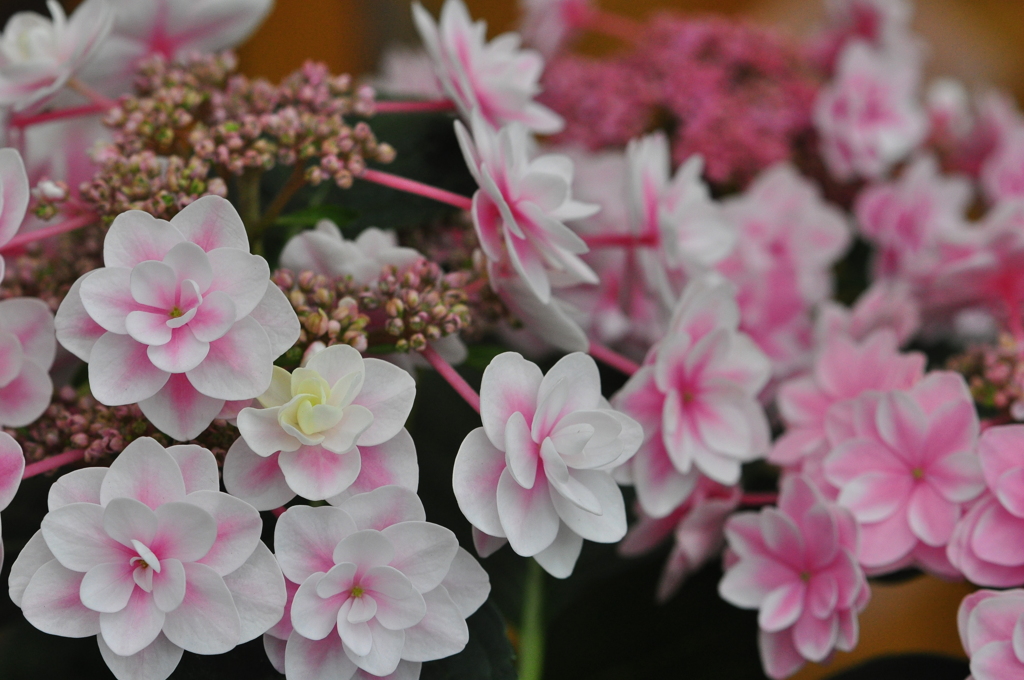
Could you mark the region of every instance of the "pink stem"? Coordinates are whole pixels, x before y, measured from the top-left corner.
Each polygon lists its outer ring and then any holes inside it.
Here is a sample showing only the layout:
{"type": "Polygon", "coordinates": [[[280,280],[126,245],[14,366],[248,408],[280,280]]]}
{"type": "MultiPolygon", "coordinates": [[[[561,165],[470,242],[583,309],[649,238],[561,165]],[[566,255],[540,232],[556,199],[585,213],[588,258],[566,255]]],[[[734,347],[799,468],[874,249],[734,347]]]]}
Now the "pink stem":
{"type": "Polygon", "coordinates": [[[744,493],[741,498],[741,505],[746,506],[755,506],[772,505],[778,503],[778,493],[774,492],[752,492],[748,493],[744,493]]]}
{"type": "Polygon", "coordinates": [[[283,515],[286,510],[287,509],[283,506],[282,506],[272,510],[271,511],[275,516],[279,518],[282,514],[283,515]]]}
{"type": "Polygon", "coordinates": [[[367,169],[358,177],[362,179],[395,189],[422,196],[451,205],[459,209],[469,211],[472,207],[472,199],[451,192],[412,180],[388,173],[367,169]]]}
{"type": "Polygon", "coordinates": [[[643,24],[630,18],[596,8],[592,8],[581,17],[581,26],[594,32],[599,33],[630,43],[639,43],[643,41],[644,35],[644,29],[643,24]]]}
{"type": "Polygon", "coordinates": [[[640,365],[633,361],[621,355],[607,347],[592,341],[589,346],[588,353],[595,358],[627,375],[633,376],[640,368],[640,365]]]}
{"type": "Polygon", "coordinates": [[[80,461],[85,457],[85,449],[75,449],[58,454],[26,466],[24,470],[23,479],[27,479],[56,469],[64,465],[80,461]]]}
{"type": "Polygon", "coordinates": [[[454,102],[447,100],[428,100],[426,101],[379,101],[375,103],[375,109],[377,114],[404,113],[435,112],[445,112],[457,110],[454,102]]]}
{"type": "Polygon", "coordinates": [[[438,354],[431,346],[427,345],[420,353],[432,366],[475,411],[480,412],[480,397],[476,392],[447,361],[438,354]]]}
{"type": "Polygon", "coordinates": [[[585,235],[581,236],[587,245],[591,248],[626,247],[658,247],[660,240],[658,234],[654,233],[639,236],[630,234],[607,234],[585,235]]]}
{"type": "Polygon", "coordinates": [[[112,109],[118,105],[117,101],[109,98],[75,78],[71,78],[67,83],[67,86],[81,94],[94,104],[102,107],[106,110],[112,109]]]}
{"type": "Polygon", "coordinates": [[[6,252],[14,250],[29,243],[67,232],[95,223],[98,219],[96,215],[89,213],[70,218],[60,223],[19,235],[0,247],[0,252],[6,252]]]}
{"type": "Polygon", "coordinates": [[[10,123],[12,127],[24,128],[30,126],[60,120],[91,115],[109,110],[108,107],[95,103],[91,103],[86,105],[41,113],[32,115],[20,115],[16,114],[12,116],[10,123]]]}

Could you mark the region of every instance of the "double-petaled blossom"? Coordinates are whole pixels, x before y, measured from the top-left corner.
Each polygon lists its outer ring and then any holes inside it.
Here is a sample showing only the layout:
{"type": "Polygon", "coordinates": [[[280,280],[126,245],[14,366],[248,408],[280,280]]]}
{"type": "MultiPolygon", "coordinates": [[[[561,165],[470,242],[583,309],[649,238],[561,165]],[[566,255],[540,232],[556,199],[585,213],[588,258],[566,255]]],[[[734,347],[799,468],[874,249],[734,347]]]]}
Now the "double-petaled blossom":
{"type": "Polygon", "coordinates": [[[1008,425],[989,428],[980,436],[978,454],[987,490],[970,508],[957,525],[947,549],[950,562],[972,582],[989,587],[1007,587],[1024,584],[1024,482],[1024,425],[1008,425]]]}
{"type": "Polygon", "coordinates": [[[724,528],[726,521],[741,503],[742,490],[737,486],[727,487],[702,476],[685,502],[664,518],[652,518],[638,508],[639,521],[631,528],[619,546],[620,554],[628,556],[638,555],[651,551],[670,535],[673,540],[673,546],[662,572],[656,591],[657,601],[664,602],[671,598],[689,575],[695,572],[720,552],[724,542],[724,528]]]}
{"type": "Polygon", "coordinates": [[[49,374],[56,352],[53,316],[48,306],[38,298],[13,298],[0,302],[0,427],[22,427],[30,424],[40,417],[49,405],[53,394],[53,383],[49,374]]]}
{"type": "Polygon", "coordinates": [[[917,147],[927,133],[927,117],[917,98],[918,65],[913,58],[879,52],[863,42],[857,41],[846,47],[840,56],[835,80],[821,90],[815,106],[814,122],[821,141],[820,148],[830,172],[840,180],[881,177],[896,163],[917,147]]]}
{"type": "Polygon", "coordinates": [[[255,508],[219,490],[217,463],[211,452],[194,444],[164,448],[148,437],[130,443],[109,468],[88,468],[69,473],[52,485],[42,528],[26,545],[11,569],[10,595],[32,625],[49,634],[78,638],[96,635],[102,657],[118,680],[163,680],[171,674],[185,650],[199,654],[220,654],[263,634],[282,617],[286,601],[285,581],[273,555],[260,539],[263,524],[255,508]]]}
{"type": "Polygon", "coordinates": [[[811,482],[799,476],[787,476],[782,481],[778,507],[765,508],[759,513],[743,513],[733,516],[726,524],[725,532],[729,548],[726,561],[729,566],[719,586],[720,595],[735,606],[759,610],[759,646],[764,670],[769,677],[779,679],[793,674],[807,661],[822,662],[835,650],[850,651],[856,645],[858,637],[857,616],[866,606],[870,593],[865,576],[857,562],[858,534],[856,522],[847,510],[826,500],[811,482]]]}
{"type": "MultiPolygon", "coordinates": [[[[786,426],[786,432],[775,441],[768,459],[775,464],[808,472],[807,466],[819,466],[831,447],[829,440],[830,427],[851,421],[855,406],[855,399],[867,391],[885,391],[910,388],[922,379],[926,358],[923,354],[915,352],[903,354],[899,352],[897,337],[891,330],[882,329],[859,341],[839,332],[825,337],[818,350],[810,373],[784,382],[779,387],[776,400],[779,411],[786,426]]],[[[846,433],[839,429],[834,434],[838,436],[846,433]]]]}
{"type": "Polygon", "coordinates": [[[957,616],[958,629],[963,647],[970,659],[970,680],[1007,680],[1024,676],[1024,593],[1023,589],[1004,591],[979,590],[965,597],[960,606],[957,616]]]}
{"type": "Polygon", "coordinates": [[[382,230],[372,227],[362,230],[356,239],[351,241],[344,238],[336,224],[328,220],[320,220],[314,229],[301,232],[287,242],[279,258],[280,266],[297,272],[310,271],[332,277],[352,277],[353,284],[367,285],[377,281],[384,266],[392,265],[401,273],[423,256],[415,249],[399,246],[394,232],[382,230]]]}
{"type": "Polygon", "coordinates": [[[863,340],[878,330],[888,329],[894,332],[900,345],[904,345],[920,330],[921,318],[920,308],[908,285],[899,280],[881,279],[871,284],[860,296],[851,309],[833,301],[826,301],[819,306],[815,327],[815,339],[819,343],[836,334],[845,335],[858,342],[863,340]]]}
{"type": "Polygon", "coordinates": [[[859,229],[863,235],[879,248],[873,265],[877,276],[888,277],[895,276],[911,280],[927,274],[935,266],[937,245],[943,238],[947,238],[966,228],[966,212],[973,199],[972,185],[965,177],[945,177],[941,175],[936,159],[931,156],[921,156],[912,162],[897,180],[867,187],[856,199],[855,210],[859,229]]]}
{"type": "Polygon", "coordinates": [[[640,445],[643,435],[639,423],[611,408],[601,394],[600,375],[593,359],[581,353],[568,354],[544,375],[536,365],[509,351],[496,357],[485,370],[480,393],[482,427],[471,432],[460,447],[453,471],[453,486],[460,509],[474,527],[478,551],[488,553],[508,541],[517,554],[534,557],[545,570],[559,578],[570,576],[585,539],[612,544],[627,533],[623,496],[608,470],[628,460],[640,445]]]}
{"type": "MultiPolygon", "coordinates": [[[[0,431],[0,511],[6,508],[13,499],[19,488],[23,476],[25,465],[25,458],[21,447],[15,439],[6,433],[0,431]]],[[[0,568],[2,568],[4,560],[3,543],[0,539],[0,568]]]]}
{"type": "Polygon", "coordinates": [[[811,308],[828,298],[831,290],[831,268],[847,249],[850,241],[850,231],[843,214],[823,200],[819,189],[789,164],[778,164],[764,171],[743,194],[723,201],[724,213],[739,229],[736,249],[715,268],[736,284],[743,328],[772,360],[775,374],[783,377],[800,367],[811,345],[811,308]]]}
{"type": "MultiPolygon", "coordinates": [[[[0,149],[0,247],[10,241],[18,232],[25,218],[31,196],[29,180],[21,154],[13,148],[0,149]]],[[[5,267],[4,258],[0,254],[0,280],[4,279],[5,267]]]]}
{"type": "Polygon", "coordinates": [[[180,441],[194,438],[210,424],[228,402],[254,399],[270,388],[274,359],[289,349],[299,337],[299,321],[285,295],[269,279],[269,264],[261,257],[250,254],[244,226],[234,207],[224,198],[206,195],[185,208],[168,223],[141,211],[124,212],[115,219],[104,240],[104,267],[85,274],[74,285],[56,314],[57,338],[65,348],[89,364],[89,384],[95,399],[109,406],[138,403],[144,414],[160,429],[180,441]]]}
{"type": "Polygon", "coordinates": [[[18,12],[9,19],[0,38],[0,105],[23,109],[53,95],[68,83],[97,53],[111,28],[114,17],[112,9],[107,0],[87,0],[78,6],[70,18],[66,16],[61,4],[55,0],[48,0],[47,5],[51,15],[49,19],[33,12],[18,12]]]}
{"type": "Polygon", "coordinates": [[[985,485],[976,451],[980,423],[969,390],[960,373],[933,372],[909,389],[886,392],[868,392],[855,399],[844,418],[832,419],[829,436],[834,447],[824,460],[823,468],[826,479],[839,490],[838,502],[850,510],[861,526],[860,562],[871,572],[882,573],[917,564],[937,573],[955,576],[959,574],[946,557],[946,547],[963,512],[964,504],[978,497],[985,485]]]}
{"type": "Polygon", "coordinates": [[[416,391],[415,380],[402,369],[379,359],[364,359],[358,351],[347,345],[333,345],[313,355],[306,365],[290,373],[275,366],[271,387],[258,399],[264,408],[244,408],[236,417],[241,436],[229,450],[224,465],[224,483],[229,492],[264,510],[280,507],[297,495],[310,500],[332,499],[354,487],[353,491],[368,491],[381,485],[396,484],[415,490],[418,477],[415,446],[404,425],[413,405],[416,391]]]}
{"type": "Polygon", "coordinates": [[[721,484],[734,485],[739,481],[741,465],[763,456],[768,451],[770,434],[767,417],[757,398],[770,376],[770,362],[748,336],[738,331],[739,311],[730,285],[698,279],[688,285],[675,311],[667,334],[649,353],[643,366],[612,399],[615,406],[644,426],[644,443],[629,464],[626,476],[636,487],[638,499],[644,511],[654,517],[664,517],[676,509],[692,491],[700,472],[721,484]]]}
{"type": "Polygon", "coordinates": [[[435,74],[449,97],[454,101],[464,118],[468,119],[477,111],[492,127],[499,128],[513,122],[521,124],[526,129],[542,134],[552,134],[560,131],[564,125],[562,118],[533,99],[540,91],[539,80],[544,67],[544,59],[537,51],[520,48],[520,35],[507,32],[486,43],[486,23],[482,21],[473,22],[463,0],[446,0],[437,23],[418,2],[413,4],[413,16],[424,46],[434,62],[435,74]]]}
{"type": "Polygon", "coordinates": [[[470,639],[465,619],[483,604],[490,590],[488,576],[473,557],[459,546],[454,534],[444,527],[426,521],[423,506],[414,492],[391,485],[346,499],[339,507],[292,507],[280,517],[274,534],[277,557],[293,594],[286,615],[264,638],[265,647],[276,668],[291,680],[370,678],[384,676],[409,680],[418,679],[421,663],[460,653],[470,639]]]}

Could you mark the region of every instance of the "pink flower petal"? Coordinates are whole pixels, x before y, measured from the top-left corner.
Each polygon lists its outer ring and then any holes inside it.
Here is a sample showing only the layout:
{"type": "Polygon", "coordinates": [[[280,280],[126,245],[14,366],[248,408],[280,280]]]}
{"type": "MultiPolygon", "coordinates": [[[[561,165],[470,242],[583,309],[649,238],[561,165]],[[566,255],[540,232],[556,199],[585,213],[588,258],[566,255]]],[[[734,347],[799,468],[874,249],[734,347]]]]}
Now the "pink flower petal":
{"type": "Polygon", "coordinates": [[[224,291],[235,305],[238,319],[248,316],[264,298],[270,273],[266,260],[259,256],[250,254],[246,251],[221,247],[208,253],[209,263],[213,272],[213,280],[210,286],[203,294],[208,295],[216,291],[224,291]]]}
{"type": "Polygon", "coordinates": [[[422,503],[416,494],[405,488],[393,486],[379,488],[364,494],[353,495],[337,504],[351,517],[359,530],[373,529],[379,531],[401,522],[423,522],[427,518],[422,503]]]}
{"type": "Polygon", "coordinates": [[[272,510],[282,506],[295,497],[295,493],[288,484],[279,465],[277,452],[268,457],[260,456],[251,450],[241,437],[229,449],[224,461],[223,478],[225,488],[229,493],[246,501],[258,510],[272,510]]]}
{"type": "Polygon", "coordinates": [[[17,233],[25,216],[31,195],[28,176],[20,153],[14,148],[0,149],[0,245],[7,244],[17,233]]]}
{"type": "Polygon", "coordinates": [[[254,319],[247,317],[238,321],[224,336],[210,344],[209,353],[200,365],[186,372],[189,380],[195,388],[205,395],[218,399],[235,400],[258,397],[270,386],[273,366],[269,340],[265,331],[254,319]]]}
{"type": "MultiPolygon", "coordinates": [[[[178,303],[177,296],[178,282],[174,269],[165,263],[158,261],[148,261],[137,264],[131,271],[129,289],[133,299],[138,305],[153,308],[163,311],[168,311],[178,303]]],[[[91,282],[87,281],[83,286],[83,291],[89,291],[91,282]]],[[[172,253],[176,250],[189,244],[178,244],[172,249],[172,253]]],[[[107,271],[118,273],[119,269],[108,269],[107,271]]],[[[86,302],[88,307],[89,297],[84,297],[86,302]]]]}
{"type": "Polygon", "coordinates": [[[55,510],[46,515],[42,521],[41,530],[47,546],[59,562],[66,568],[84,572],[99,564],[130,558],[124,547],[108,536],[103,525],[104,510],[101,506],[85,503],[75,503],[55,510]]]}
{"type": "Polygon", "coordinates": [[[140,437],[127,446],[111,465],[101,487],[101,502],[106,504],[117,498],[128,498],[136,500],[154,509],[165,503],[182,500],[185,496],[185,487],[180,469],[175,461],[158,442],[148,437],[140,437]]]}
{"type": "Polygon", "coordinates": [[[758,623],[761,629],[770,632],[778,632],[795,624],[804,610],[804,601],[807,589],[805,584],[800,580],[785,584],[769,592],[765,597],[759,610],[758,623]]]}
{"type": "Polygon", "coordinates": [[[112,406],[141,402],[155,395],[168,381],[170,374],[155,367],[146,353],[148,347],[123,334],[107,333],[98,339],[92,348],[89,360],[89,383],[93,396],[101,403],[112,406]]]}
{"type": "MultiPolygon", "coordinates": [[[[296,633],[313,640],[321,640],[331,635],[339,618],[339,610],[347,600],[347,595],[342,591],[326,598],[318,594],[318,586],[327,578],[326,574],[315,574],[300,585],[295,595],[291,608],[291,620],[296,633]]],[[[339,565],[342,569],[345,565],[339,565]]],[[[347,568],[351,571],[351,565],[347,568]]]]}
{"type": "Polygon", "coordinates": [[[656,432],[654,437],[648,441],[632,460],[632,468],[638,499],[644,511],[653,517],[662,517],[668,515],[690,495],[695,487],[700,476],[696,469],[687,474],[680,474],[670,459],[656,432]]]}
{"type": "Polygon", "coordinates": [[[355,654],[353,649],[346,643],[345,650],[350,660],[366,672],[376,676],[388,676],[396,670],[401,660],[401,653],[404,646],[405,635],[403,631],[392,631],[384,627],[375,618],[366,623],[373,641],[368,654],[360,656],[355,654]]]}
{"type": "Polygon", "coordinates": [[[567,355],[558,361],[547,373],[542,380],[537,393],[538,409],[532,420],[532,433],[538,441],[547,436],[562,416],[575,411],[592,410],[600,407],[601,397],[601,384],[600,377],[595,360],[585,353],[576,352],[567,355]]]}
{"type": "Polygon", "coordinates": [[[8,427],[25,427],[41,417],[49,405],[53,394],[53,383],[47,371],[36,364],[25,361],[21,371],[16,378],[0,389],[0,423],[8,427]]]}
{"type": "Polygon", "coordinates": [[[177,609],[183,602],[186,591],[186,575],[182,561],[175,559],[161,559],[161,572],[153,575],[153,588],[152,592],[155,605],[162,611],[166,613],[177,609]]]}
{"type": "Polygon", "coordinates": [[[85,607],[81,602],[80,587],[85,574],[67,569],[56,560],[50,560],[41,566],[31,577],[21,598],[21,607],[26,620],[44,633],[65,637],[80,638],[92,636],[100,632],[100,614],[85,607]]]}
{"type": "Polygon", "coordinates": [[[494,446],[504,447],[506,424],[513,413],[519,412],[532,421],[536,408],[538,391],[544,376],[538,367],[512,351],[496,356],[485,369],[481,384],[481,419],[484,430],[494,446]]]}
{"type": "Polygon", "coordinates": [[[280,621],[285,612],[287,597],[285,581],[274,555],[261,541],[256,549],[243,565],[223,578],[240,616],[241,628],[240,644],[256,638],[280,621]]]}
{"type": "Polygon", "coordinates": [[[82,282],[93,272],[89,272],[76,280],[62,302],[54,318],[56,338],[62,346],[84,362],[89,360],[92,348],[96,341],[107,332],[103,327],[96,323],[88,313],[83,304],[80,293],[82,282]]]}
{"type": "Polygon", "coordinates": [[[51,485],[48,495],[48,511],[53,511],[68,504],[81,502],[99,505],[101,484],[107,473],[107,468],[95,467],[76,470],[63,475],[51,485]]]}
{"type": "Polygon", "coordinates": [[[333,497],[329,499],[333,504],[350,494],[365,493],[381,487],[390,485],[403,487],[415,491],[418,485],[419,472],[414,441],[404,427],[395,437],[377,446],[359,446],[361,465],[358,477],[340,497],[333,497]]]}
{"type": "Polygon", "coordinates": [[[500,476],[497,489],[497,508],[502,528],[514,550],[519,554],[525,556],[532,556],[546,548],[554,541],[560,524],[558,515],[552,503],[546,479],[539,476],[533,488],[527,490],[517,484],[506,469],[500,476]]]}
{"type": "Polygon", "coordinates": [[[105,267],[120,267],[130,269],[147,260],[161,260],[174,245],[184,240],[179,231],[166,223],[142,211],[131,210],[117,216],[104,238],[103,251],[105,267]]]}
{"type": "Polygon", "coordinates": [[[791,631],[784,631],[776,633],[771,633],[761,630],[759,634],[758,643],[763,666],[766,674],[774,680],[781,680],[792,675],[806,663],[805,658],[797,651],[791,631]]]}
{"type": "Polygon", "coordinates": [[[198,562],[212,568],[217,573],[225,577],[245,563],[259,544],[262,528],[262,521],[257,511],[246,502],[223,493],[211,491],[197,491],[186,496],[185,502],[197,506],[213,517],[217,528],[216,539],[211,549],[198,562]]]}
{"type": "Polygon", "coordinates": [[[937,493],[930,485],[918,483],[911,496],[907,510],[910,527],[916,536],[925,543],[934,547],[942,546],[948,543],[955,525],[961,514],[959,506],[948,501],[937,493]]]}
{"type": "Polygon", "coordinates": [[[356,671],[356,666],[345,653],[341,639],[337,634],[329,634],[319,641],[312,640],[295,631],[289,636],[285,652],[285,667],[291,672],[302,678],[314,678],[318,680],[327,680],[337,678],[351,678],[356,671]]]}
{"type": "Polygon", "coordinates": [[[234,303],[223,291],[216,291],[207,295],[199,307],[195,317],[189,322],[188,326],[197,339],[207,342],[211,342],[220,338],[231,328],[236,319],[236,312],[234,303]]]}
{"type": "MultiPolygon", "coordinates": [[[[175,245],[161,261],[173,270],[175,277],[175,290],[189,279],[196,285],[191,290],[203,293],[209,288],[213,278],[213,270],[206,252],[194,243],[186,242],[175,245]]],[[[188,304],[184,298],[178,302],[188,304]]]]}
{"type": "Polygon", "coordinates": [[[278,456],[278,463],[290,488],[298,495],[311,500],[325,500],[344,492],[356,479],[360,473],[361,459],[359,450],[355,449],[343,454],[337,454],[318,445],[312,446],[301,446],[297,450],[281,452],[278,456]]]}
{"type": "Polygon", "coordinates": [[[193,202],[172,218],[171,222],[180,232],[186,240],[199,246],[206,252],[219,248],[232,248],[249,252],[249,243],[243,223],[237,211],[231,203],[222,197],[210,195],[202,197],[193,202]]]}
{"type": "Polygon", "coordinates": [[[164,345],[172,339],[172,330],[167,324],[169,317],[165,312],[133,311],[128,314],[125,321],[126,330],[128,335],[137,341],[147,345],[164,345]]]}
{"type": "MultiPolygon", "coordinates": [[[[186,562],[198,561],[208,554],[218,537],[218,528],[213,516],[190,502],[173,502],[160,505],[155,512],[158,522],[155,535],[149,547],[160,559],[171,558],[186,562]]],[[[202,493],[220,493],[207,491],[202,493]]]]}
{"type": "Polygon", "coordinates": [[[134,554],[133,541],[138,541],[148,546],[152,541],[158,527],[158,519],[155,513],[150,508],[138,501],[130,498],[114,498],[104,507],[103,522],[103,529],[109,536],[134,554]]]}
{"type": "Polygon", "coordinates": [[[469,631],[463,615],[443,586],[431,590],[423,595],[426,605],[426,615],[415,625],[405,630],[405,644],[402,650],[402,660],[421,662],[438,659],[456,654],[464,649],[469,639],[469,631]]]}
{"type": "Polygon", "coordinates": [[[249,315],[263,327],[267,334],[271,344],[271,353],[275,358],[283,354],[298,341],[301,329],[295,312],[287,298],[277,285],[271,282],[267,284],[265,295],[249,315]]]}
{"type": "Polygon", "coordinates": [[[352,518],[343,511],[332,507],[295,506],[290,508],[279,517],[275,530],[274,546],[277,558],[286,577],[296,583],[302,583],[314,573],[327,573],[335,564],[333,557],[334,549],[342,539],[357,530],[352,518]]]}
{"type": "Polygon", "coordinates": [[[889,518],[877,523],[861,525],[861,544],[858,558],[866,568],[880,568],[896,562],[907,555],[914,547],[916,540],[908,522],[905,509],[899,508],[889,518]]]}
{"type": "Polygon", "coordinates": [[[1009,469],[999,476],[993,489],[1000,502],[1005,508],[1018,517],[1024,517],[1024,467],[1009,469]]]}
{"type": "Polygon", "coordinates": [[[544,569],[548,573],[556,578],[564,579],[570,576],[579,557],[583,542],[583,537],[571,529],[565,522],[561,522],[555,540],[546,548],[533,557],[544,569]]]}
{"type": "Polygon", "coordinates": [[[80,593],[82,604],[95,611],[103,613],[110,613],[119,612],[127,606],[130,598],[136,586],[132,576],[135,567],[126,560],[96,565],[87,572],[81,582],[80,593]]]}
{"type": "Polygon", "coordinates": [[[892,392],[883,397],[878,406],[877,423],[879,433],[892,452],[901,458],[906,463],[912,466],[921,464],[921,453],[926,440],[928,423],[919,405],[907,394],[900,392],[892,392]]]}
{"type": "Polygon", "coordinates": [[[1011,641],[998,641],[983,646],[972,655],[970,667],[974,680],[1024,680],[1024,664],[1015,656],[1011,641]]]}
{"type": "Polygon", "coordinates": [[[0,433],[0,510],[6,508],[13,499],[20,485],[25,466],[25,459],[21,447],[15,439],[6,433],[0,433]]]}
{"type": "Polygon", "coordinates": [[[572,470],[569,479],[599,503],[600,513],[589,512],[559,493],[551,493],[551,500],[562,522],[585,539],[603,543],[613,543],[619,541],[626,533],[626,517],[622,493],[610,475],[603,471],[591,470],[572,470]]]}
{"type": "Polygon", "coordinates": [[[157,608],[151,593],[146,592],[140,588],[135,588],[126,606],[121,611],[100,614],[100,633],[110,650],[121,656],[131,656],[146,648],[156,639],[165,623],[165,614],[157,608]]]}
{"type": "Polygon", "coordinates": [[[397,569],[408,578],[417,591],[425,593],[440,585],[446,576],[458,549],[458,541],[451,531],[439,525],[426,522],[401,522],[385,528],[382,532],[395,546],[395,555],[388,564],[397,569]]]}
{"type": "Polygon", "coordinates": [[[49,370],[53,364],[56,348],[54,317],[48,305],[38,298],[12,298],[0,302],[0,314],[5,332],[14,334],[20,341],[25,357],[44,370],[49,370]]]}
{"type": "Polygon", "coordinates": [[[401,571],[391,566],[382,565],[372,567],[366,571],[362,579],[366,588],[377,604],[376,621],[389,630],[402,630],[420,622],[426,614],[426,605],[421,594],[401,571]]]}
{"type": "Polygon", "coordinates": [[[209,450],[195,444],[170,446],[166,450],[177,463],[184,479],[187,494],[202,490],[219,491],[219,472],[216,458],[209,450]]]}
{"type": "Polygon", "coordinates": [[[840,505],[849,509],[860,522],[879,522],[889,517],[907,502],[915,485],[912,478],[906,473],[899,475],[886,472],[869,472],[858,477],[842,486],[838,501],[840,505]]]}
{"type": "Polygon", "coordinates": [[[241,638],[241,622],[229,590],[220,574],[204,564],[185,564],[186,588],[185,598],[180,606],[168,614],[162,630],[170,641],[188,651],[199,654],[219,654],[229,651],[237,645],[241,638]]]}
{"type": "Polygon", "coordinates": [[[505,438],[504,447],[506,464],[517,484],[528,489],[533,487],[536,478],[538,463],[540,459],[540,449],[531,437],[530,428],[522,412],[516,412],[510,417],[505,429],[505,438]]]}
{"type": "Polygon", "coordinates": [[[101,656],[115,677],[130,678],[169,677],[177,666],[183,654],[182,648],[172,643],[161,633],[144,649],[130,656],[121,656],[114,653],[100,636],[98,642],[101,656]]]}
{"type": "Polygon", "coordinates": [[[219,413],[225,401],[212,398],[198,392],[184,374],[173,374],[156,394],[138,403],[139,407],[154,426],[178,441],[186,441],[195,438],[209,426],[219,413]]]}
{"type": "Polygon", "coordinates": [[[809,660],[817,662],[824,661],[833,650],[838,638],[839,628],[839,621],[837,616],[833,615],[823,619],[817,617],[806,611],[796,623],[793,629],[793,635],[794,643],[801,655],[809,660]]]}
{"type": "Polygon", "coordinates": [[[117,267],[107,267],[94,270],[88,276],[83,277],[79,292],[82,303],[90,317],[107,331],[123,335],[127,332],[125,322],[127,315],[133,311],[145,310],[144,306],[134,300],[130,291],[131,270],[117,267]]]}
{"type": "Polygon", "coordinates": [[[975,512],[973,529],[970,533],[970,546],[978,558],[1006,567],[1024,567],[1024,521],[1011,514],[994,502],[975,512]]]}
{"type": "MultiPolygon", "coordinates": [[[[504,454],[492,444],[483,427],[471,431],[461,445],[455,461],[453,473],[453,486],[456,499],[462,512],[473,525],[491,536],[505,537],[499,513],[497,500],[499,481],[506,467],[504,454]]],[[[504,428],[500,431],[504,434],[504,428]]]]}
{"type": "Polygon", "coordinates": [[[286,432],[281,425],[278,419],[280,411],[279,407],[263,409],[249,407],[238,413],[237,424],[240,432],[250,449],[262,456],[268,456],[280,451],[294,451],[302,445],[296,438],[286,432]]]}
{"type": "Polygon", "coordinates": [[[352,403],[365,407],[373,414],[373,423],[358,437],[357,445],[375,445],[380,444],[394,437],[404,426],[412,407],[416,392],[415,382],[408,373],[392,364],[376,359],[364,359],[365,376],[362,388],[352,403]]]}

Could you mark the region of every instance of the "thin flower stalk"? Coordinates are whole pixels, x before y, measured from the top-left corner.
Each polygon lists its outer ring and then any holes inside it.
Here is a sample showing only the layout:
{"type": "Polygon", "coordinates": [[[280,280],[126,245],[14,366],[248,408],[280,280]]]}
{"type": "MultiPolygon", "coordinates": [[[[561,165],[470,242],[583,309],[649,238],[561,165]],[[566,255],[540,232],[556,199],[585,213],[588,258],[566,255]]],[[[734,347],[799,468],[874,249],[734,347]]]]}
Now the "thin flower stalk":
{"type": "Polygon", "coordinates": [[[473,207],[471,199],[448,191],[388,173],[367,169],[359,177],[364,180],[438,201],[462,210],[469,210],[473,207]]]}
{"type": "Polygon", "coordinates": [[[437,351],[428,345],[421,350],[421,354],[428,362],[476,412],[480,412],[480,396],[446,360],[437,353],[437,351]]]}

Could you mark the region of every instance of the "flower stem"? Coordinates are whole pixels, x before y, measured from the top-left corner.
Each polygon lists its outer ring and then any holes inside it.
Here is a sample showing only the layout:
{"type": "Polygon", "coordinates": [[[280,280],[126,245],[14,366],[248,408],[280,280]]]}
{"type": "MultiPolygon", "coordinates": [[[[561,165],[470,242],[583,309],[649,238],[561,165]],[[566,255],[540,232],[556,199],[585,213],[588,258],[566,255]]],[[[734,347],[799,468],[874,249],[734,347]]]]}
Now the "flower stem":
{"type": "Polygon", "coordinates": [[[58,468],[64,465],[80,461],[85,457],[85,449],[74,449],[44,459],[26,466],[22,478],[27,479],[50,471],[58,468]]]}
{"type": "Polygon", "coordinates": [[[639,236],[631,234],[610,234],[582,235],[581,237],[590,248],[627,247],[656,247],[661,243],[657,233],[651,233],[639,236]]]}
{"type": "Polygon", "coordinates": [[[94,104],[101,107],[105,110],[112,109],[118,105],[117,101],[109,98],[88,86],[76,78],[70,78],[66,85],[88,99],[94,104]]]}
{"type": "Polygon", "coordinates": [[[284,185],[252,229],[251,238],[256,239],[262,238],[263,232],[274,223],[293,196],[306,184],[304,163],[299,163],[294,166],[293,171],[284,185]]]}
{"type": "Polygon", "coordinates": [[[520,633],[519,656],[519,680],[541,680],[544,668],[545,646],[544,591],[545,572],[536,560],[531,558],[528,562],[520,633]]]}
{"type": "Polygon", "coordinates": [[[607,347],[598,343],[590,342],[588,353],[595,358],[627,375],[633,376],[640,368],[640,365],[624,356],[621,355],[607,347]]]}
{"type": "Polygon", "coordinates": [[[254,253],[262,248],[257,229],[261,219],[260,190],[262,171],[258,169],[250,168],[245,170],[237,180],[239,212],[246,229],[247,234],[250,240],[250,245],[254,253]]]}
{"type": "Polygon", "coordinates": [[[435,349],[428,344],[420,351],[422,355],[428,362],[476,412],[480,413],[480,397],[476,392],[448,362],[437,353],[435,349]]]}
{"type": "Polygon", "coordinates": [[[0,247],[0,252],[5,252],[17,249],[29,243],[71,231],[95,223],[98,219],[95,214],[90,213],[69,218],[57,224],[18,235],[10,241],[0,247]]]}
{"type": "Polygon", "coordinates": [[[454,102],[447,100],[426,100],[424,101],[379,101],[375,103],[375,111],[379,114],[389,114],[431,112],[447,112],[456,110],[454,102]]]}
{"type": "Polygon", "coordinates": [[[470,210],[472,206],[472,200],[464,196],[412,180],[388,173],[367,169],[358,177],[364,180],[438,201],[452,206],[462,210],[470,210]]]}
{"type": "Polygon", "coordinates": [[[95,103],[91,103],[86,105],[30,115],[13,114],[9,123],[13,127],[23,128],[54,121],[86,116],[107,111],[108,107],[95,103]]]}

